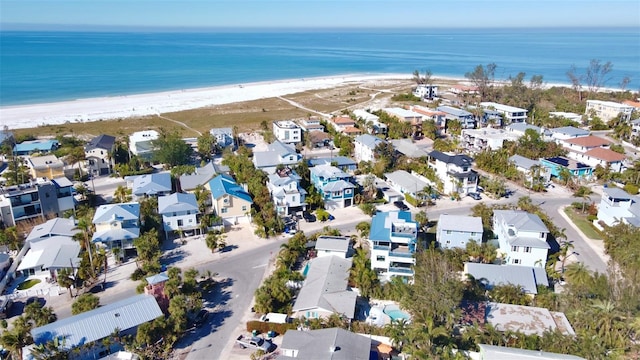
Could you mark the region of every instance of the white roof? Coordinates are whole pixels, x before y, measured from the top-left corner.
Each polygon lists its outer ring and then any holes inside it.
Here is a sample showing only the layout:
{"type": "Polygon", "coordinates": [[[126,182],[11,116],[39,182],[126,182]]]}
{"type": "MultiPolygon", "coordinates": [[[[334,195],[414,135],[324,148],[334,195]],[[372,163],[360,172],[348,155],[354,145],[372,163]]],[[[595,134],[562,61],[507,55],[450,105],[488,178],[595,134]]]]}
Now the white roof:
{"type": "Polygon", "coordinates": [[[144,141],[150,141],[158,139],[159,135],[158,131],[152,130],[144,130],[146,131],[133,132],[135,133],[131,134],[129,138],[131,143],[139,142],[144,141]]]}
{"type": "Polygon", "coordinates": [[[488,108],[492,107],[496,109],[497,111],[512,112],[527,112],[527,110],[525,109],[520,108],[507,105],[505,105],[493,102],[482,102],[479,104],[483,107],[488,108]]]}
{"type": "Polygon", "coordinates": [[[563,313],[551,312],[545,308],[499,303],[488,303],[485,319],[499,331],[515,331],[530,335],[536,334],[541,336],[545,332],[558,330],[565,335],[576,335],[573,329],[563,313]]]}
{"type": "Polygon", "coordinates": [[[335,236],[319,236],[317,239],[315,248],[318,250],[329,250],[339,252],[347,252],[349,248],[350,239],[349,237],[335,236]]]}
{"type": "Polygon", "coordinates": [[[484,359],[499,360],[511,360],[515,359],[524,360],[584,360],[584,358],[577,356],[565,354],[552,353],[534,350],[529,350],[482,344],[478,344],[479,347],[484,359]]]}
{"type": "Polygon", "coordinates": [[[39,268],[47,269],[52,268],[66,268],[79,266],[80,260],[78,256],[80,250],[80,245],[70,237],[66,236],[53,236],[31,244],[31,248],[25,255],[17,269],[19,271],[26,269],[39,268]]]}
{"type": "Polygon", "coordinates": [[[481,217],[476,217],[459,215],[455,215],[441,214],[439,218],[437,226],[439,230],[452,230],[462,232],[479,233],[483,233],[483,226],[481,217]]]}
{"type": "Polygon", "coordinates": [[[401,108],[395,107],[391,107],[393,108],[384,108],[383,110],[388,113],[402,118],[420,118],[420,120],[423,116],[422,114],[412,111],[401,108]]]}

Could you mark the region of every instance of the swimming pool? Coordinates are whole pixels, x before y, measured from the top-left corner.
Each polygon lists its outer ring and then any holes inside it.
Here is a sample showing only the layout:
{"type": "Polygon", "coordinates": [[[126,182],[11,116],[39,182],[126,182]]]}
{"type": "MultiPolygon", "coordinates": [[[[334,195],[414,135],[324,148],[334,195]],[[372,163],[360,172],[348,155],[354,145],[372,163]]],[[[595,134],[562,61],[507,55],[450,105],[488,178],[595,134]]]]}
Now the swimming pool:
{"type": "Polygon", "coordinates": [[[393,305],[387,305],[386,307],[385,305],[383,312],[390,317],[392,321],[402,319],[406,320],[410,320],[410,315],[407,313],[399,309],[397,306],[393,305]]]}

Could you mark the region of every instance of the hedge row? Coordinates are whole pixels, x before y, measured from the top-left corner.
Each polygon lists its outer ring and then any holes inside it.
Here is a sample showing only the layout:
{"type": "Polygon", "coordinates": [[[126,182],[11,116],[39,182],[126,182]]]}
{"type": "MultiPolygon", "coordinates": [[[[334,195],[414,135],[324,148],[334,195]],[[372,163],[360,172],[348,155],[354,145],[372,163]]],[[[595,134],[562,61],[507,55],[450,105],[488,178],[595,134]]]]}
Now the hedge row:
{"type": "Polygon", "coordinates": [[[287,330],[292,329],[296,329],[296,325],[291,323],[284,323],[286,324],[264,322],[255,320],[253,321],[248,321],[246,324],[246,328],[248,332],[252,332],[253,330],[257,330],[260,334],[265,334],[269,331],[274,331],[278,334],[284,334],[287,330]]]}

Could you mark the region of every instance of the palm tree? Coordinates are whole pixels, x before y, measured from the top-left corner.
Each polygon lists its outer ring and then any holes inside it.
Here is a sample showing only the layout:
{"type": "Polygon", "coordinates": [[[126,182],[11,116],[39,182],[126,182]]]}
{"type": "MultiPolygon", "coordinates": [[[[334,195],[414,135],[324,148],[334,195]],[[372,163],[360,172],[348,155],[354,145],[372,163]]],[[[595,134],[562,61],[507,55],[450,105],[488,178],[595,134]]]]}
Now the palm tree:
{"type": "Polygon", "coordinates": [[[113,198],[115,203],[125,203],[130,201],[131,200],[131,196],[132,190],[126,187],[127,186],[119,185],[114,192],[114,196],[113,198]]]}
{"type": "Polygon", "coordinates": [[[406,337],[405,335],[408,330],[409,325],[406,319],[400,319],[395,319],[390,323],[385,325],[384,328],[385,333],[391,340],[393,345],[398,348],[400,352],[406,337]]]}
{"type": "Polygon", "coordinates": [[[81,241],[81,246],[88,252],[91,268],[91,274],[95,275],[94,271],[95,271],[93,262],[92,247],[91,241],[92,231],[92,222],[86,217],[79,218],[75,228],[76,229],[80,230],[80,232],[74,235],[74,239],[81,241]]]}
{"type": "Polygon", "coordinates": [[[359,236],[364,239],[368,239],[370,232],[370,226],[371,226],[370,222],[364,221],[362,221],[356,225],[355,229],[359,232],[359,236]]]}
{"type": "Polygon", "coordinates": [[[207,247],[213,252],[218,248],[219,236],[220,235],[216,232],[208,232],[206,237],[205,240],[207,247]]]}
{"type": "Polygon", "coordinates": [[[64,159],[71,164],[72,168],[76,163],[79,164],[78,168],[78,172],[80,176],[81,179],[82,177],[82,169],[80,165],[81,161],[85,160],[86,159],[85,154],[83,147],[79,146],[71,149],[64,159]]]}

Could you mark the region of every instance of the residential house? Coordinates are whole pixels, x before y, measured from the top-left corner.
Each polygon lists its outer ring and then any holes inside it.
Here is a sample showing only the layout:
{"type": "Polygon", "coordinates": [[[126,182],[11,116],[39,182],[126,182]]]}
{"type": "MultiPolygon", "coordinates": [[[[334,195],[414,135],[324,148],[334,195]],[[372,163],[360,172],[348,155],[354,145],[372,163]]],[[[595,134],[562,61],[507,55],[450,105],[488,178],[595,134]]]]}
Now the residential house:
{"type": "Polygon", "coordinates": [[[135,251],[134,240],[138,238],[140,234],[140,204],[136,202],[101,205],[96,210],[92,221],[95,226],[95,231],[92,238],[92,242],[99,243],[109,249],[120,248],[123,253],[129,252],[132,253],[135,251]]]}
{"type": "Polygon", "coordinates": [[[407,157],[412,158],[424,158],[428,157],[428,152],[424,148],[420,147],[416,144],[410,139],[395,139],[389,141],[394,148],[396,152],[407,157]]]}
{"type": "Polygon", "coordinates": [[[49,220],[41,224],[34,226],[26,238],[26,242],[36,242],[46,238],[55,236],[72,237],[80,231],[80,230],[76,228],[76,224],[74,220],[70,218],[62,218],[58,217],[49,220]]]}
{"type": "Polygon", "coordinates": [[[14,226],[19,221],[31,219],[37,217],[46,218],[50,216],[63,216],[65,211],[75,209],[75,200],[73,197],[73,188],[72,183],[67,179],[62,177],[52,180],[48,180],[43,178],[39,178],[29,183],[4,187],[0,188],[0,217],[4,226],[14,226]]]}
{"type": "Polygon", "coordinates": [[[378,116],[369,112],[365,110],[358,109],[353,111],[353,115],[364,122],[366,127],[371,135],[377,135],[381,134],[384,135],[388,134],[388,126],[384,123],[380,121],[378,116]]]}
{"type": "Polygon", "coordinates": [[[563,145],[568,149],[568,157],[586,164],[593,168],[599,165],[604,168],[608,167],[615,172],[621,172],[623,169],[623,163],[625,159],[624,155],[609,149],[610,141],[596,136],[589,135],[589,136],[574,138],[563,141],[563,145]]]}
{"type": "Polygon", "coordinates": [[[551,172],[550,168],[543,166],[540,161],[533,160],[519,155],[514,155],[509,157],[508,162],[516,167],[516,170],[522,173],[527,182],[532,182],[532,180],[537,183],[544,184],[550,181],[551,176],[551,172]]]}
{"type": "Polygon", "coordinates": [[[310,148],[322,148],[330,146],[331,141],[331,137],[329,134],[322,131],[311,131],[305,135],[307,143],[310,148]]]}
{"type": "Polygon", "coordinates": [[[486,127],[487,128],[473,129],[463,129],[461,132],[461,146],[471,152],[481,152],[485,150],[496,150],[502,148],[506,140],[507,141],[516,142],[520,136],[502,129],[486,127]]]}
{"type": "Polygon", "coordinates": [[[417,223],[411,219],[411,213],[407,211],[393,211],[391,212],[379,212],[374,215],[372,219],[369,237],[368,239],[371,251],[371,265],[381,281],[388,281],[395,276],[400,276],[406,281],[410,281],[413,277],[414,272],[412,268],[415,263],[414,254],[416,250],[418,227],[417,223]]]}
{"type": "Polygon", "coordinates": [[[572,121],[576,123],[582,123],[582,115],[570,112],[549,112],[550,117],[555,118],[563,118],[572,121]]]}
{"type": "Polygon", "coordinates": [[[293,330],[289,330],[285,333],[279,350],[280,354],[276,358],[276,360],[293,360],[297,359],[330,360],[369,360],[372,347],[372,341],[370,337],[361,335],[356,333],[339,328],[328,328],[324,329],[312,330],[305,331],[293,330]]]}
{"type": "Polygon", "coordinates": [[[584,358],[572,355],[553,353],[540,350],[529,350],[502,346],[498,346],[483,344],[477,344],[478,348],[480,349],[479,353],[472,353],[470,357],[474,360],[510,360],[514,359],[525,360],[586,360],[584,358]]]}
{"type": "Polygon", "coordinates": [[[301,178],[297,173],[291,169],[287,167],[278,170],[273,174],[268,175],[267,186],[270,192],[272,198],[276,206],[276,210],[278,214],[285,215],[294,214],[300,211],[306,210],[306,190],[299,185],[301,178]]]}
{"type": "MultiPolygon", "coordinates": [[[[436,110],[445,113],[445,121],[458,121],[463,129],[470,129],[475,128],[476,124],[475,118],[473,114],[467,111],[457,108],[449,106],[439,106],[436,110]]],[[[447,125],[444,126],[446,131],[448,129],[447,125]]]]}
{"type": "Polygon", "coordinates": [[[522,122],[520,123],[513,123],[505,127],[505,131],[515,134],[518,138],[524,136],[526,131],[530,129],[534,131],[542,136],[544,133],[543,129],[534,125],[529,124],[522,122]]]}
{"type": "Polygon", "coordinates": [[[427,120],[433,120],[440,134],[444,131],[446,124],[446,113],[441,111],[436,110],[426,107],[419,105],[409,105],[409,110],[413,111],[422,115],[423,115],[423,122],[427,120]]]}
{"type": "Polygon", "coordinates": [[[354,156],[357,162],[363,162],[361,161],[371,162],[375,162],[376,158],[376,147],[380,144],[386,144],[386,141],[376,136],[365,134],[354,138],[354,156]]]}
{"type": "Polygon", "coordinates": [[[414,175],[404,170],[397,170],[391,173],[385,173],[384,175],[387,182],[393,189],[405,196],[408,195],[417,200],[418,193],[423,191],[423,190],[430,185],[425,181],[414,175]]]}
{"type": "Polygon", "coordinates": [[[340,156],[334,156],[330,157],[326,157],[314,158],[308,160],[309,166],[328,165],[334,166],[345,172],[352,173],[357,169],[357,162],[352,159],[348,157],[340,156]]]}
{"type": "Polygon", "coordinates": [[[221,149],[231,148],[233,151],[235,148],[235,142],[233,134],[233,129],[229,127],[225,128],[216,128],[210,129],[210,133],[216,140],[216,146],[221,149]]]}
{"type": "Polygon", "coordinates": [[[330,119],[330,123],[337,132],[344,132],[344,130],[351,127],[352,128],[356,126],[356,122],[351,117],[347,116],[335,116],[330,119]]]}
{"type": "Polygon", "coordinates": [[[551,176],[558,178],[562,178],[562,173],[563,169],[567,169],[572,177],[579,179],[590,179],[593,173],[593,168],[588,165],[575,160],[560,156],[544,159],[540,159],[540,164],[550,171],[551,176]]]}
{"type": "Polygon", "coordinates": [[[522,333],[526,335],[535,335],[542,336],[547,332],[552,332],[557,331],[562,334],[568,336],[575,336],[575,332],[563,312],[551,312],[545,308],[489,302],[486,307],[485,321],[493,326],[496,330],[504,332],[509,331],[522,333]]]}
{"type": "Polygon", "coordinates": [[[466,262],[464,265],[464,276],[471,276],[482,284],[486,290],[490,290],[497,286],[511,285],[520,287],[524,293],[533,296],[538,294],[537,286],[549,287],[549,283],[546,271],[543,267],[536,267],[513,265],[505,265],[489,264],[466,262]]]}
{"type": "Polygon", "coordinates": [[[253,203],[251,196],[242,186],[238,185],[232,177],[228,175],[221,174],[212,179],[208,184],[212,199],[212,207],[216,214],[224,220],[224,222],[230,225],[240,222],[248,222],[250,219],[251,206],[253,203]]]}
{"type": "Polygon", "coordinates": [[[294,144],[302,142],[302,129],[298,124],[290,120],[274,121],[273,124],[273,133],[276,138],[283,143],[288,144],[294,144]]]}
{"type": "Polygon", "coordinates": [[[304,119],[299,120],[298,123],[302,130],[308,133],[317,132],[324,132],[325,128],[323,124],[322,126],[321,120],[317,117],[312,116],[304,119]]]}
{"type": "Polygon", "coordinates": [[[325,318],[335,314],[343,316],[352,320],[354,317],[357,294],[350,289],[348,283],[352,260],[334,256],[316,257],[309,262],[304,282],[293,305],[291,317],[303,317],[309,319],[325,318]]]}
{"type": "Polygon", "coordinates": [[[458,95],[475,95],[479,93],[479,90],[477,86],[473,86],[460,84],[455,84],[450,87],[448,91],[451,93],[458,95]]]}
{"type": "Polygon", "coordinates": [[[598,209],[597,217],[598,221],[593,223],[601,222],[608,226],[614,226],[620,223],[624,223],[629,224],[640,229],[640,196],[636,195],[631,195],[619,188],[610,186],[603,189],[603,194],[598,209]]]}
{"type": "Polygon", "coordinates": [[[172,192],[172,182],[170,173],[165,172],[163,173],[155,173],[142,175],[128,176],[125,177],[128,186],[132,191],[132,195],[134,200],[142,199],[146,197],[167,195],[172,192]]]}
{"type": "Polygon", "coordinates": [[[344,134],[352,137],[362,135],[363,133],[362,129],[352,126],[348,126],[342,130],[343,135],[344,134]]]}
{"type": "Polygon", "coordinates": [[[327,208],[342,208],[352,206],[355,193],[355,187],[352,176],[333,166],[329,165],[320,165],[310,168],[310,180],[314,186],[321,195],[327,208]]]}
{"type": "Polygon", "coordinates": [[[174,193],[172,194],[158,197],[158,214],[162,216],[163,226],[164,230],[167,235],[171,232],[192,231],[194,232],[200,228],[199,220],[198,216],[200,213],[197,201],[195,195],[190,193],[174,193]]]}
{"type": "Polygon", "coordinates": [[[86,360],[100,358],[109,354],[115,353],[123,349],[122,343],[113,341],[101,341],[113,335],[115,329],[119,329],[119,336],[135,336],[138,326],[164,316],[164,315],[154,297],[150,295],[141,294],[118,301],[80,314],[65,318],[43,326],[31,329],[31,335],[36,346],[43,345],[56,339],[62,339],[62,347],[67,350],[72,350],[72,360],[86,360]]]}
{"type": "Polygon", "coordinates": [[[35,139],[37,140],[22,141],[24,142],[15,145],[13,149],[14,155],[19,156],[26,156],[37,153],[48,153],[56,150],[59,146],[58,140],[52,139],[35,139]]]}
{"type": "Polygon", "coordinates": [[[437,97],[438,95],[438,87],[437,85],[425,84],[418,84],[416,88],[413,89],[412,94],[422,100],[432,100],[432,99],[437,97]]]}
{"type": "Polygon", "coordinates": [[[428,165],[436,170],[436,174],[443,184],[442,192],[448,194],[456,193],[464,195],[477,191],[478,177],[477,172],[471,169],[473,159],[467,155],[457,154],[449,154],[438,151],[431,151],[429,155],[428,165]]]}
{"type": "Polygon", "coordinates": [[[505,122],[503,114],[499,111],[488,109],[483,109],[480,119],[480,123],[484,126],[489,127],[497,127],[502,128],[505,122]]]}
{"type": "Polygon", "coordinates": [[[478,217],[455,215],[441,214],[437,224],[437,228],[436,239],[440,247],[445,249],[458,248],[465,249],[467,244],[471,241],[475,241],[478,245],[482,243],[483,229],[482,219],[478,217]]]}
{"type": "Polygon", "coordinates": [[[554,141],[559,144],[563,141],[576,138],[585,137],[590,135],[590,131],[570,126],[565,126],[567,127],[553,128],[547,130],[548,136],[546,136],[546,140],[554,141]]]}
{"type": "Polygon", "coordinates": [[[29,169],[32,178],[45,178],[50,179],[57,178],[65,176],[64,171],[64,162],[56,157],[55,155],[46,155],[42,156],[33,156],[27,158],[27,166],[29,169]]]}
{"type": "Polygon", "coordinates": [[[640,118],[638,119],[632,120],[630,123],[632,127],[631,132],[631,137],[636,137],[640,136],[640,118]]]}
{"type": "Polygon", "coordinates": [[[317,238],[315,247],[316,257],[336,256],[345,259],[351,256],[352,249],[351,244],[351,238],[344,236],[328,236],[322,235],[317,238]]]}
{"type": "Polygon", "coordinates": [[[28,249],[21,261],[16,270],[26,277],[33,275],[45,275],[53,279],[57,278],[57,272],[62,269],[78,268],[81,260],[78,256],[80,252],[80,246],[79,242],[68,236],[52,236],[33,240],[27,243],[28,249]]]}
{"type": "Polygon", "coordinates": [[[405,109],[396,107],[386,108],[382,110],[402,122],[408,123],[412,125],[413,133],[413,137],[418,137],[422,136],[422,131],[423,115],[420,113],[405,109]]]}
{"type": "Polygon", "coordinates": [[[544,267],[546,263],[548,251],[551,248],[547,242],[549,231],[547,227],[537,215],[518,210],[494,210],[493,221],[493,231],[498,240],[500,250],[504,264],[537,267],[544,267]]]}
{"type": "MultiPolygon", "coordinates": [[[[640,101],[628,100],[624,100],[623,99],[622,104],[626,105],[631,106],[637,111],[640,110],[640,101]]],[[[640,100],[640,99],[636,99],[639,100],[640,100]]]]}
{"type": "Polygon", "coordinates": [[[205,165],[201,167],[196,168],[194,173],[188,174],[184,174],[179,177],[180,190],[187,192],[192,192],[199,186],[204,186],[215,176],[219,173],[219,172],[213,162],[210,162],[205,165]]]}
{"type": "Polygon", "coordinates": [[[86,170],[89,173],[95,176],[110,174],[112,172],[114,163],[112,156],[115,146],[115,137],[103,134],[90,139],[92,140],[85,146],[86,170]]]}
{"type": "Polygon", "coordinates": [[[480,106],[484,109],[497,111],[503,114],[505,120],[509,123],[522,123],[526,122],[527,118],[527,114],[528,110],[511,106],[501,104],[493,102],[481,102],[480,106]]]}
{"type": "Polygon", "coordinates": [[[253,161],[255,167],[264,171],[268,174],[273,174],[278,166],[279,165],[289,166],[290,165],[294,165],[298,163],[303,159],[302,155],[296,152],[295,148],[288,144],[285,144],[277,140],[269,145],[268,146],[267,151],[258,151],[254,152],[253,161]]]}
{"type": "Polygon", "coordinates": [[[585,114],[591,118],[592,114],[605,122],[612,120],[620,115],[622,121],[629,121],[634,108],[633,106],[610,101],[592,100],[587,100],[586,105],[585,114]]]}
{"type": "Polygon", "coordinates": [[[143,131],[135,132],[129,136],[129,149],[130,153],[148,161],[153,157],[154,148],[152,143],[159,138],[159,133],[154,130],[147,130],[143,131]]]}
{"type": "Polygon", "coordinates": [[[597,136],[592,135],[588,135],[588,136],[572,138],[563,141],[562,144],[567,150],[575,152],[583,153],[589,150],[596,148],[606,147],[607,148],[611,145],[611,141],[605,139],[597,136]]]}

